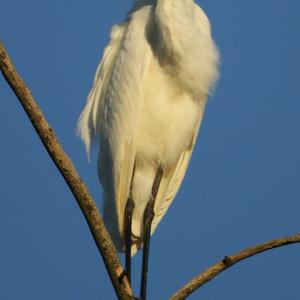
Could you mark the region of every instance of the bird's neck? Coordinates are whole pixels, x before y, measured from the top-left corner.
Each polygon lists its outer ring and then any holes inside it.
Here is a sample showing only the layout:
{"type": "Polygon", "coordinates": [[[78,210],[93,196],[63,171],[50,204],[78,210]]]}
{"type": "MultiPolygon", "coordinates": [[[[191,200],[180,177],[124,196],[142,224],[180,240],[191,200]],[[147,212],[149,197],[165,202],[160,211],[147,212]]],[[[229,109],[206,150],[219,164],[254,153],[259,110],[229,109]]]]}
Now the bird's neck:
{"type": "MultiPolygon", "coordinates": [[[[195,9],[195,5],[194,0],[157,0],[156,9],[156,13],[161,15],[164,18],[160,21],[167,23],[171,21],[171,23],[178,21],[178,16],[180,20],[185,19],[193,18],[194,11],[195,9]]],[[[178,22],[182,24],[182,21],[178,22]]]]}
{"type": "Polygon", "coordinates": [[[171,7],[176,8],[183,8],[190,7],[194,4],[194,0],[156,0],[157,6],[171,7]]]}
{"type": "Polygon", "coordinates": [[[155,11],[155,15],[156,21],[162,34],[162,39],[164,34],[170,36],[174,34],[174,37],[180,37],[179,34],[189,30],[190,29],[194,29],[192,25],[194,21],[195,5],[194,0],[157,0],[155,11]]]}
{"type": "Polygon", "coordinates": [[[157,4],[162,3],[168,3],[181,4],[192,3],[195,1],[193,0],[156,0],[157,4]]]}
{"type": "Polygon", "coordinates": [[[134,0],[133,7],[134,8],[138,8],[147,5],[154,5],[157,7],[163,8],[166,9],[170,9],[174,10],[175,9],[179,9],[184,10],[193,8],[195,3],[194,4],[194,0],[134,0]]]}

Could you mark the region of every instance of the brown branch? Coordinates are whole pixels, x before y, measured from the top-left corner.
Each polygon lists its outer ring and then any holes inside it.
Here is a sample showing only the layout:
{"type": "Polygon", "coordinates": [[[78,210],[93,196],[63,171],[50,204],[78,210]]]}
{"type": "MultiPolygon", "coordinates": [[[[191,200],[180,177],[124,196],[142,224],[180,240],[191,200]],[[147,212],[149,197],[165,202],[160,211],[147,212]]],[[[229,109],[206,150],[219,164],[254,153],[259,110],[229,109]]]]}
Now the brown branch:
{"type": "Polygon", "coordinates": [[[125,276],[122,276],[124,272],[113,244],[100,215],[95,203],[92,198],[86,186],[81,179],[71,161],[62,148],[53,130],[49,125],[35,101],[29,90],[15,69],[2,43],[0,41],[0,69],[6,80],[19,100],[46,149],[55,164],[64,178],[75,198],[87,222],[97,246],[101,254],[112,283],[119,299],[134,299],[132,295],[132,291],[125,276]],[[120,280],[121,276],[124,279],[120,280]]]}
{"type": "Polygon", "coordinates": [[[205,284],[210,281],[222,272],[239,262],[252,256],[256,255],[265,251],[284,246],[289,244],[300,243],[300,233],[299,233],[292,236],[286,237],[280,239],[274,240],[245,249],[235,254],[230,256],[226,256],[223,260],[213,265],[203,272],[198,275],[182,288],[169,298],[171,300],[179,300],[187,298],[191,294],[205,284]]]}

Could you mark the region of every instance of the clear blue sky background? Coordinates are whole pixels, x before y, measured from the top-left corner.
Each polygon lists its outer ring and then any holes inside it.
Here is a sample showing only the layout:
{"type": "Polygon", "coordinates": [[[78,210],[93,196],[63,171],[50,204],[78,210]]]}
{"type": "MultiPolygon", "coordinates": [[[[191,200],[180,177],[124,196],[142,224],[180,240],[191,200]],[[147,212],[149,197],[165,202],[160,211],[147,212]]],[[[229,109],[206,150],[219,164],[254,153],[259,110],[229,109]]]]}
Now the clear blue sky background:
{"type": "MultiPolygon", "coordinates": [[[[256,243],[295,233],[300,230],[300,184],[299,179],[300,157],[300,111],[299,72],[300,66],[299,1],[255,0],[250,1],[232,0],[223,1],[203,0],[201,4],[212,21],[214,35],[222,54],[221,77],[215,95],[209,102],[200,137],[185,181],[175,201],[153,236],[149,284],[149,299],[165,299],[193,276],[224,256],[256,243]]],[[[1,117],[0,184],[0,300],[26,299],[35,300],[48,300],[115,299],[111,285],[88,228],[70,192],[43,148],[19,104],[4,80],[0,78],[1,117]]],[[[131,3],[125,0],[97,1],[64,1],[12,0],[1,2],[0,38],[5,44],[14,62],[58,136],[100,206],[101,191],[96,176],[94,152],[92,164],[87,163],[83,146],[75,134],[76,121],[82,109],[104,46],[107,42],[112,24],[122,20],[131,3]]],[[[227,271],[194,295],[191,299],[222,300],[300,300],[299,280],[300,276],[300,245],[292,245],[252,258],[227,271]]],[[[140,256],[134,258],[134,280],[138,283],[140,256]]]]}

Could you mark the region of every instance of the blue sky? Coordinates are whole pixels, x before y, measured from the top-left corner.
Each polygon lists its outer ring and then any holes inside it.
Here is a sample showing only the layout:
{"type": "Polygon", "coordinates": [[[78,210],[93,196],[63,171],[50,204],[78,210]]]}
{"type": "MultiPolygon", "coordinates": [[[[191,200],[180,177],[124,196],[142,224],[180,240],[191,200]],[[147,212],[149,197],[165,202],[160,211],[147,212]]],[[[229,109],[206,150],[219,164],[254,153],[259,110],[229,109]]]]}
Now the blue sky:
{"type": "MultiPolygon", "coordinates": [[[[201,132],[186,179],[176,199],[152,238],[152,248],[150,260],[149,299],[165,299],[192,277],[224,256],[256,243],[299,232],[300,188],[299,178],[300,160],[300,104],[299,100],[300,38],[299,1],[256,0],[250,1],[233,0],[221,1],[204,0],[199,2],[212,20],[214,36],[222,55],[221,77],[214,96],[209,101],[201,132]]],[[[0,174],[1,190],[0,213],[0,300],[26,299],[64,300],[97,299],[114,299],[113,290],[87,226],[70,192],[45,151],[20,106],[4,80],[0,79],[1,116],[0,120],[1,136],[0,174]]],[[[101,191],[96,174],[94,152],[91,165],[87,163],[83,145],[75,134],[76,121],[82,109],[104,46],[107,42],[112,24],[122,20],[130,6],[130,1],[121,0],[101,1],[62,1],[12,0],[1,3],[0,35],[14,62],[80,173],[100,206],[101,191]]],[[[204,287],[189,299],[224,300],[295,300],[300,298],[299,286],[300,268],[300,245],[293,245],[257,256],[232,268],[204,287]]],[[[138,284],[140,255],[134,258],[134,281],[138,284]]]]}

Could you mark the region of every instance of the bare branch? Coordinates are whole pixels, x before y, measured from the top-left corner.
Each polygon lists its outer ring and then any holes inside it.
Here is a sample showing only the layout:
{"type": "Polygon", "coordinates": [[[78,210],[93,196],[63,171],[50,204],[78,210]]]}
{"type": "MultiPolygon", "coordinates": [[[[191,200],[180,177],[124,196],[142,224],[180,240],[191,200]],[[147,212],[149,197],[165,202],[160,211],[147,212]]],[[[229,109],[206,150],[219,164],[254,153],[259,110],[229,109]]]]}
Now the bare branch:
{"type": "Polygon", "coordinates": [[[205,284],[210,281],[222,272],[229,268],[235,264],[252,256],[256,255],[265,251],[291,244],[298,243],[300,242],[300,233],[291,236],[282,238],[274,240],[245,249],[235,254],[230,256],[226,256],[223,260],[213,265],[203,272],[198,275],[172,296],[171,295],[170,300],[179,300],[187,298],[191,294],[205,284]]]}
{"type": "Polygon", "coordinates": [[[127,280],[117,254],[115,248],[107,231],[97,208],[86,186],[81,179],[71,161],[62,148],[55,134],[49,125],[35,101],[29,90],[15,69],[2,43],[0,41],[0,69],[6,80],[19,100],[46,149],[68,185],[83,213],[99,250],[101,254],[112,283],[119,299],[134,299],[132,295],[132,291],[127,280]],[[120,280],[121,276],[124,279],[120,280]]]}

